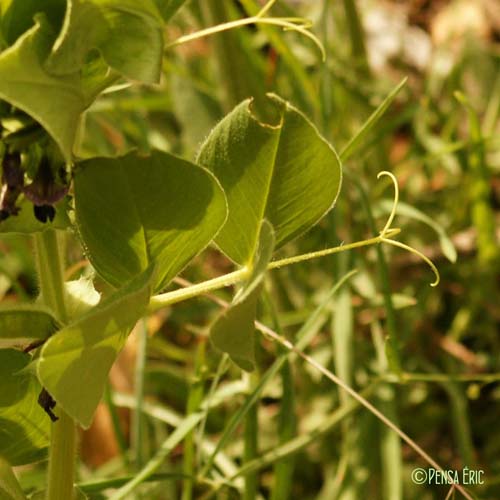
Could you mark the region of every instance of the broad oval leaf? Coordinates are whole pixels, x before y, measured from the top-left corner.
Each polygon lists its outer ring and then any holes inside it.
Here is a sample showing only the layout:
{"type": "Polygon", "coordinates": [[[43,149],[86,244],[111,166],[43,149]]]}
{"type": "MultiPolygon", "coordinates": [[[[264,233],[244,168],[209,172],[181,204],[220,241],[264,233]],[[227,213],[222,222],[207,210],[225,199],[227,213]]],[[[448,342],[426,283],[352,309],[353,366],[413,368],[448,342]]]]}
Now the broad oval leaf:
{"type": "Polygon", "coordinates": [[[216,126],[202,147],[197,162],[210,169],[220,181],[228,199],[229,214],[227,222],[217,237],[216,242],[224,253],[240,265],[248,263],[255,251],[261,222],[265,218],[272,224],[276,237],[276,246],[279,247],[307,230],[331,209],[339,193],[341,182],[341,164],[336,152],[320,135],[312,123],[298,110],[277,96],[269,95],[270,106],[275,106],[280,117],[277,125],[262,123],[252,114],[251,100],[246,100],[239,105],[216,126]]]}
{"type": "Polygon", "coordinates": [[[103,393],[109,371],[119,352],[123,347],[130,332],[137,321],[145,313],[151,294],[152,268],[143,272],[124,287],[90,310],[80,318],[55,334],[44,345],[37,363],[38,378],[58,404],[74,419],[86,429],[90,426],[94,413],[103,393]]]}
{"type": "Polygon", "coordinates": [[[26,304],[14,304],[12,305],[0,305],[0,347],[12,346],[29,342],[35,340],[44,340],[57,330],[57,321],[48,310],[38,305],[26,304]]]}
{"type": "Polygon", "coordinates": [[[211,328],[210,337],[215,347],[228,354],[233,361],[243,370],[253,371],[255,363],[255,320],[257,304],[261,289],[262,282],[274,249],[274,232],[270,222],[263,220],[259,234],[259,242],[252,263],[249,278],[236,295],[232,304],[220,315],[211,328]]]}
{"type": "Polygon", "coordinates": [[[36,25],[25,33],[10,47],[0,54],[0,98],[8,102],[24,111],[40,123],[55,140],[67,160],[70,160],[75,139],[80,122],[80,117],[87,106],[87,100],[82,89],[80,76],[76,73],[58,77],[48,74],[43,67],[44,61],[50,52],[54,38],[53,34],[47,22],[41,17],[37,17],[36,25]]]}
{"type": "Polygon", "coordinates": [[[163,54],[163,25],[161,15],[153,0],[68,0],[68,6],[62,31],[55,43],[53,51],[47,62],[47,69],[57,74],[66,74],[75,72],[82,68],[91,50],[97,48],[108,65],[128,78],[149,83],[157,83],[160,79],[163,54]]]}
{"type": "Polygon", "coordinates": [[[76,221],[79,232],[89,258],[96,270],[112,285],[118,287],[153,263],[158,267],[154,290],[163,289],[188,263],[191,259],[207,246],[225,221],[227,210],[225,196],[218,182],[210,172],[191,163],[165,153],[155,152],[145,158],[132,153],[119,158],[96,158],[82,162],[77,169],[74,180],[76,221]]]}
{"type": "Polygon", "coordinates": [[[31,362],[31,356],[15,349],[0,349],[0,379],[2,383],[2,389],[0,393],[0,455],[12,465],[21,465],[35,462],[44,458],[49,440],[50,420],[37,402],[41,387],[35,376],[28,370],[23,370],[31,362]]]}

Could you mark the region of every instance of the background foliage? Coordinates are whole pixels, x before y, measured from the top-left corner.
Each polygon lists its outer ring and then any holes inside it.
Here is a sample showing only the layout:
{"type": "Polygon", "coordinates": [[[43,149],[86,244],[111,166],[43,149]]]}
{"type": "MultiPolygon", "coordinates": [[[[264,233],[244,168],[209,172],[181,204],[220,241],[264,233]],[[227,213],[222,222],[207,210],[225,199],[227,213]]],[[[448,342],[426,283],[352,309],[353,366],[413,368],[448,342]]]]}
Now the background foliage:
{"type": "MultiPolygon", "coordinates": [[[[30,112],[50,133],[67,157],[77,134],[79,158],[161,150],[154,155],[174,155],[202,164],[217,175],[220,162],[209,163],[210,143],[203,143],[212,129],[222,130],[240,109],[218,122],[247,96],[254,96],[255,113],[268,113],[266,92],[276,93],[301,111],[345,159],[343,185],[335,208],[312,231],[281,247],[276,255],[284,257],[372,237],[391,209],[385,181],[375,182],[380,169],[395,173],[401,189],[397,221],[406,242],[421,250],[438,264],[442,278],[439,288],[429,288],[429,271],[416,256],[391,247],[362,249],[273,271],[265,277],[257,317],[296,344],[302,339],[309,355],[361,392],[372,386],[371,400],[440,463],[453,470],[465,467],[485,469],[485,484],[470,489],[480,499],[500,497],[500,415],[499,258],[498,231],[500,151],[500,15],[494,1],[382,2],[325,1],[278,1],[271,11],[275,16],[303,16],[313,21],[313,31],[326,47],[326,62],[309,39],[265,25],[251,26],[170,48],[167,43],[188,32],[258,12],[256,0],[186,2],[143,2],[148,28],[133,33],[147,48],[162,47],[160,16],[169,20],[160,84],[124,86],[102,95],[90,106],[83,125],[73,118],[103,87],[99,66],[76,79],[72,60],[65,52],[78,30],[62,37],[50,65],[66,82],[67,96],[56,92],[51,106],[30,90],[30,112]],[[348,142],[404,76],[408,81],[384,115],[355,148],[348,142]],[[331,289],[353,267],[359,272],[333,295],[331,289]],[[398,369],[407,375],[403,383],[394,375],[398,369]],[[392,337],[385,354],[384,335],[392,337]]],[[[155,474],[135,490],[138,498],[229,498],[400,499],[445,498],[449,487],[415,485],[409,477],[413,468],[426,466],[416,454],[364,408],[340,416],[334,411],[352,399],[297,356],[285,359],[282,348],[257,335],[253,359],[258,370],[248,376],[209,343],[207,332],[221,308],[202,297],[159,311],[140,321],[116,364],[91,428],[82,434],[78,483],[89,498],[106,498],[145,466],[161,463],[155,474]],[[253,406],[247,396],[266,381],[253,406]],[[250,412],[237,420],[246,404],[250,412]],[[278,461],[269,450],[281,450],[278,461]]],[[[18,81],[27,76],[45,89],[51,84],[36,63],[20,65],[13,48],[29,61],[35,38],[39,51],[62,15],[47,1],[46,15],[17,33],[7,15],[2,17],[3,46],[14,45],[0,56],[0,97],[24,100],[18,81]]],[[[6,305],[37,296],[37,286],[28,237],[6,234],[8,227],[0,223],[0,293],[6,305]]],[[[156,82],[160,71],[153,61],[137,58],[133,69],[105,54],[127,37],[90,25],[96,36],[90,38],[84,14],[79,27],[92,44],[80,47],[83,62],[97,46],[112,69],[148,83],[156,82]]],[[[212,245],[183,272],[183,277],[195,283],[233,270],[233,263],[212,245]]],[[[147,194],[172,199],[172,212],[197,185],[194,173],[186,169],[186,178],[152,191],[137,170],[127,182],[147,194]]],[[[246,220],[242,228],[252,241],[226,241],[222,232],[215,242],[223,253],[241,264],[255,246],[260,220],[246,220]]],[[[74,177],[76,204],[81,191],[82,214],[95,208],[99,195],[92,192],[92,169],[105,168],[105,160],[89,160],[91,167],[74,177]]],[[[93,272],[74,239],[68,247],[67,279],[90,276],[93,272]]],[[[148,213],[138,214],[138,224],[152,230],[144,243],[145,261],[120,270],[126,282],[134,265],[146,275],[156,221],[148,213]]],[[[45,463],[15,471],[25,492],[42,490],[45,463]]],[[[117,265],[112,256],[124,246],[107,229],[94,241],[105,253],[104,268],[117,265]]],[[[318,174],[311,184],[324,189],[302,192],[320,205],[330,206],[336,194],[318,174]]],[[[211,239],[197,232],[192,252],[173,265],[174,274],[211,239]]],[[[22,385],[19,398],[38,390],[28,370],[15,383],[22,385]]],[[[200,218],[209,209],[222,220],[224,210],[216,198],[208,207],[200,197],[200,218]]],[[[121,317],[134,296],[115,297],[116,314],[121,317]]],[[[111,228],[132,202],[125,196],[117,205],[111,228]]],[[[123,182],[121,169],[109,169],[108,188],[123,182]]],[[[40,364],[39,376],[52,391],[50,365],[40,364]]],[[[171,231],[181,233],[174,246],[194,237],[180,223],[171,231]]],[[[280,245],[301,228],[285,228],[275,236],[280,245]]],[[[52,319],[42,310],[36,310],[37,320],[50,332],[52,319]]],[[[144,274],[137,295],[148,286],[161,289],[162,279],[152,284],[144,274]]],[[[103,15],[116,19],[115,3],[107,0],[103,15]]],[[[43,425],[49,423],[38,407],[28,408],[43,425]]],[[[10,361],[24,367],[28,359],[19,351],[10,361]]],[[[110,286],[97,277],[96,289],[107,294],[110,286]]],[[[299,172],[311,160],[306,155],[295,165],[299,172]]],[[[231,152],[252,164],[244,149],[231,152]]],[[[0,420],[8,410],[8,402],[0,401],[0,420]]],[[[49,343],[44,351],[48,356],[59,348],[49,343]]],[[[217,295],[230,303],[231,289],[217,295]]],[[[265,209],[271,222],[277,223],[271,207],[265,209]]],[[[290,126],[301,127],[302,113],[290,126]]],[[[322,142],[311,152],[321,156],[322,142]]],[[[247,215],[237,214],[236,225],[247,215]]]]}

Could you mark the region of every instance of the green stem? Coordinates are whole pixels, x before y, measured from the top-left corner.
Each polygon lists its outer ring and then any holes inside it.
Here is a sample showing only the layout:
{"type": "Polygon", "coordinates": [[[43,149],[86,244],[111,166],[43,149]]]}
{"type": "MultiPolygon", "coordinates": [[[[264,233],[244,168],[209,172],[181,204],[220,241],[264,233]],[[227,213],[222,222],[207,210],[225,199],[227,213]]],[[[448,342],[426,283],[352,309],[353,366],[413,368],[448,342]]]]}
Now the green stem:
{"type": "Polygon", "coordinates": [[[66,323],[68,318],[66,310],[64,292],[63,262],[62,253],[62,243],[59,239],[57,233],[53,230],[47,230],[40,233],[36,233],[35,240],[36,262],[42,302],[49,307],[57,318],[62,323],[66,323]]]}
{"type": "MultiPolygon", "coordinates": [[[[76,430],[74,422],[59,406],[55,411],[59,419],[51,425],[51,442],[49,454],[48,487],[46,496],[47,500],[71,500],[74,496],[74,486],[76,447],[76,430]]],[[[68,320],[65,302],[63,270],[64,266],[63,252],[64,246],[54,229],[35,234],[36,261],[42,300],[49,307],[60,322],[64,324],[68,320]]]]}
{"type": "MultiPolygon", "coordinates": [[[[150,312],[154,312],[167,306],[186,300],[203,295],[222,288],[236,284],[243,281],[248,278],[249,270],[246,266],[237,271],[200,283],[152,297],[149,307],[150,312]]],[[[268,266],[268,270],[271,270],[325,256],[343,252],[353,249],[377,244],[385,241],[388,237],[386,232],[386,239],[381,235],[372,238],[322,250],[273,261],[268,266]]],[[[390,237],[400,232],[398,229],[391,229],[390,237]]]]}
{"type": "Polygon", "coordinates": [[[76,442],[76,430],[74,422],[65,412],[60,409],[57,413],[59,420],[52,424],[51,438],[51,442],[49,454],[49,461],[48,484],[46,496],[46,500],[68,500],[74,498],[74,486],[73,484],[75,472],[76,442]]]}

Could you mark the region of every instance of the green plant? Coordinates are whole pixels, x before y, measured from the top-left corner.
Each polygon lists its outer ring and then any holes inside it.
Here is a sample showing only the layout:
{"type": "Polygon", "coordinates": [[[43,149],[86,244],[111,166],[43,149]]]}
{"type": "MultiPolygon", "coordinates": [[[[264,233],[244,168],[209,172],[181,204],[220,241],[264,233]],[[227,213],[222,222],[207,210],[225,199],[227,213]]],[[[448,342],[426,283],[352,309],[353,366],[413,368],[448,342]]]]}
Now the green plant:
{"type": "MultiPolygon", "coordinates": [[[[377,233],[365,184],[353,170],[342,166],[365,142],[405,84],[404,80],[388,95],[338,154],[303,112],[276,94],[261,92],[237,105],[210,132],[193,163],[165,151],[128,151],[120,155],[89,155],[81,138],[87,110],[131,81],[159,83],[165,51],[196,39],[248,25],[277,26],[310,38],[325,57],[324,47],[304,19],[293,16],[269,17],[273,0],[257,11],[253,2],[242,2],[252,16],[201,30],[164,46],[163,29],[183,1],[52,0],[43,4],[16,0],[0,2],[0,70],[2,183],[0,232],[32,236],[40,294],[36,301],[0,307],[1,369],[5,379],[0,414],[1,494],[14,500],[26,498],[9,467],[37,462],[48,453],[49,463],[45,495],[48,500],[66,500],[96,489],[119,488],[109,497],[116,500],[134,493],[140,484],[168,479],[168,473],[157,472],[177,444],[184,440],[183,499],[193,498],[194,487],[204,487],[206,499],[215,496],[224,485],[238,490],[237,479],[244,476],[243,498],[255,498],[258,493],[258,470],[304,448],[313,438],[326,433],[362,404],[436,469],[442,467],[365,398],[389,375],[400,381],[410,376],[401,367],[392,298],[382,244],[408,250],[428,263],[440,282],[436,267],[424,254],[393,238],[401,231],[392,227],[399,200],[398,182],[392,173],[384,171],[377,175],[388,177],[396,190],[385,226],[377,233]],[[212,296],[224,309],[211,325],[210,341],[223,355],[207,396],[203,397],[204,341],[197,347],[195,381],[189,391],[187,414],[146,463],[141,454],[141,414],[158,411],[143,400],[141,384],[147,338],[146,325],[138,365],[137,400],[130,405],[136,408],[135,444],[137,475],[75,489],[76,427],[88,428],[107,385],[108,373],[134,326],[140,319],[172,305],[234,285],[239,286],[230,304],[212,296]],[[277,313],[272,330],[256,320],[269,270],[370,246],[377,248],[390,334],[377,351],[382,368],[378,379],[360,395],[346,382],[303,352],[334,294],[355,275],[346,263],[326,298],[301,328],[294,343],[282,336],[277,313]],[[284,416],[293,403],[289,360],[294,356],[300,357],[346,392],[339,408],[310,437],[293,439],[293,424],[284,434],[281,449],[258,456],[256,403],[268,381],[280,371],[284,389],[284,416]],[[343,173],[357,184],[374,236],[292,256],[273,257],[283,246],[311,229],[334,207],[340,192],[343,173]],[[220,402],[218,383],[231,362],[251,373],[246,382],[246,401],[231,419],[202,467],[196,469],[195,442],[201,442],[208,412],[220,402]],[[236,270],[196,284],[184,283],[178,275],[212,243],[236,266],[236,270]],[[211,473],[216,459],[243,420],[245,424],[243,464],[220,479],[211,473]],[[65,280],[67,243],[80,245],[95,274],[77,281],[65,280]],[[261,362],[256,328],[281,346],[276,358],[268,368],[261,362]],[[175,281],[183,286],[168,289],[175,281]]],[[[276,470],[283,485],[292,470],[289,465],[276,470]]],[[[357,24],[352,2],[345,2],[355,30],[357,24]]],[[[244,83],[228,82],[228,95],[244,83]]],[[[291,54],[287,63],[303,76],[291,54]]],[[[455,486],[466,498],[472,498],[460,485],[455,486]]],[[[344,308],[350,308],[350,296],[344,296],[344,308]]],[[[175,416],[165,416],[170,426],[175,416]]]]}

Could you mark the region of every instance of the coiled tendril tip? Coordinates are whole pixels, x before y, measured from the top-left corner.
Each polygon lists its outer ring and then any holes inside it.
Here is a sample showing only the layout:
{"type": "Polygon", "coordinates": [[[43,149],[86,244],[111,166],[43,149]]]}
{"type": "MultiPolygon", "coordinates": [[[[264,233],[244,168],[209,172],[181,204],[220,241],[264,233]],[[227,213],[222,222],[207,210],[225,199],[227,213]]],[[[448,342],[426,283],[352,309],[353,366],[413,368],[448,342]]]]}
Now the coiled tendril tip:
{"type": "Polygon", "coordinates": [[[394,188],[394,196],[392,208],[387,221],[384,227],[380,233],[380,241],[384,242],[389,244],[406,250],[416,255],[417,255],[429,265],[435,275],[435,281],[429,285],[432,287],[436,287],[440,281],[440,275],[438,270],[432,261],[421,252],[403,243],[390,239],[401,231],[397,228],[391,228],[392,223],[396,213],[399,200],[399,188],[396,176],[388,171],[380,171],[377,175],[377,179],[379,179],[383,176],[388,176],[392,181],[394,188]]]}

